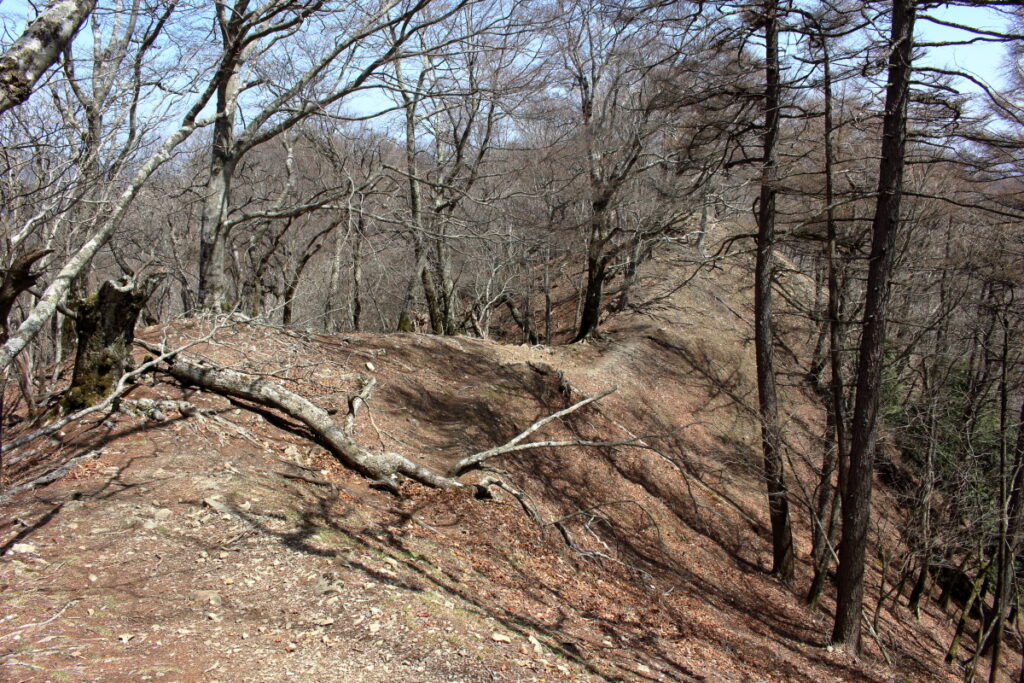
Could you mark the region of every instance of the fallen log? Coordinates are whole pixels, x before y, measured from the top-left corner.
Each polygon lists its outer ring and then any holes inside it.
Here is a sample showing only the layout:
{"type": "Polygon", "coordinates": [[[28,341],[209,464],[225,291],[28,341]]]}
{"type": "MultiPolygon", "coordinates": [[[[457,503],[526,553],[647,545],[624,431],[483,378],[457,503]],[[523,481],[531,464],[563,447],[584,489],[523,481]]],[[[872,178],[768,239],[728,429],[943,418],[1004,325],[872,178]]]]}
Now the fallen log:
{"type": "MultiPolygon", "coordinates": [[[[495,485],[494,477],[486,477],[479,485],[458,481],[460,477],[495,457],[534,448],[573,446],[633,446],[639,439],[611,442],[576,440],[522,442],[550,423],[600,400],[615,391],[613,387],[538,420],[507,443],[472,454],[456,461],[446,474],[440,474],[394,452],[373,453],[361,446],[353,437],[355,417],[360,405],[366,405],[375,384],[375,380],[365,380],[359,393],[349,399],[349,408],[343,424],[335,423],[331,413],[305,398],[264,377],[241,372],[205,361],[189,361],[176,354],[168,360],[164,371],[180,382],[222,395],[251,402],[277,411],[301,423],[345,466],[394,491],[401,483],[399,475],[433,488],[471,488],[479,498],[490,498],[488,487],[495,485]]],[[[159,354],[163,349],[136,338],[135,343],[159,354]]]]}
{"type": "Polygon", "coordinates": [[[249,401],[272,408],[302,423],[321,441],[343,465],[371,478],[398,486],[398,474],[433,488],[464,488],[468,485],[419,465],[396,453],[371,453],[358,444],[344,428],[335,423],[328,412],[301,396],[263,378],[210,364],[197,364],[175,357],[166,371],[178,381],[217,393],[249,401]]]}

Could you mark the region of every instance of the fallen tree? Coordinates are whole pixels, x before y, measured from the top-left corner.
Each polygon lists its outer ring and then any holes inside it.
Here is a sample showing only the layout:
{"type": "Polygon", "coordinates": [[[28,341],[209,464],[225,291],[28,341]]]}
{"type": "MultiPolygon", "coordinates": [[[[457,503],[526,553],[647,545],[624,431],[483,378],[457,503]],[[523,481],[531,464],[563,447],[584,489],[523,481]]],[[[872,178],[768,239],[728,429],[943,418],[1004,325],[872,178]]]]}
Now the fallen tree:
{"type": "MultiPolygon", "coordinates": [[[[405,456],[391,452],[373,453],[358,444],[352,435],[356,413],[360,405],[368,401],[374,382],[368,380],[360,393],[349,400],[349,410],[343,427],[334,421],[330,413],[308,399],[265,378],[214,364],[207,361],[194,362],[175,355],[167,360],[164,371],[183,384],[195,386],[207,391],[251,402],[277,411],[301,423],[346,467],[397,490],[402,476],[432,488],[475,488],[478,494],[486,495],[486,487],[498,483],[491,477],[484,480],[488,483],[476,485],[460,481],[458,477],[473,469],[480,468],[485,461],[497,456],[530,448],[576,445],[597,446],[624,445],[624,442],[558,441],[520,442],[551,422],[599,400],[613,392],[614,388],[583,400],[537,421],[506,444],[467,456],[457,461],[447,474],[440,474],[414,462],[405,456]]],[[[154,352],[165,354],[165,350],[137,339],[138,344],[154,352]]]]}
{"type": "Polygon", "coordinates": [[[401,455],[387,452],[375,454],[361,447],[346,430],[334,422],[329,413],[307,399],[264,378],[207,363],[197,364],[175,357],[166,369],[167,373],[182,383],[196,386],[209,391],[253,402],[279,411],[303,424],[347,467],[376,480],[398,485],[397,475],[402,475],[428,486],[439,488],[453,488],[467,486],[452,478],[440,475],[415,463],[401,455]]]}

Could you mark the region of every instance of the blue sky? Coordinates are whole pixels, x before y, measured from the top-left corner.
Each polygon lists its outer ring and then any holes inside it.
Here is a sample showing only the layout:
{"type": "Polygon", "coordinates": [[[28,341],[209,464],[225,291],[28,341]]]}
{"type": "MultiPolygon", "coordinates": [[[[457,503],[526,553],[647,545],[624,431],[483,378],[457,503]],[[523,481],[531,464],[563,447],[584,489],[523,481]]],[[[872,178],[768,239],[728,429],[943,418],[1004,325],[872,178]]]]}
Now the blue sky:
{"type": "MultiPolygon", "coordinates": [[[[969,45],[932,48],[929,61],[938,66],[971,72],[992,85],[1000,85],[1006,45],[984,42],[969,45]]],[[[1000,30],[1005,28],[1005,18],[1000,12],[987,8],[948,7],[928,12],[937,18],[952,23],[974,26],[984,29],[1000,30]]],[[[973,36],[967,32],[937,25],[926,20],[919,20],[917,40],[931,42],[970,40],[973,36]]]]}
{"type": "MultiPolygon", "coordinates": [[[[952,70],[964,70],[974,74],[992,85],[999,86],[1002,80],[1000,75],[1004,60],[1005,46],[994,43],[981,42],[969,45],[932,48],[926,62],[952,70]]],[[[1005,27],[1005,17],[998,11],[986,8],[946,7],[932,10],[928,13],[949,22],[999,30],[1005,27]]],[[[6,43],[18,35],[23,28],[30,5],[24,0],[0,0],[0,42],[6,43]]],[[[936,25],[922,18],[918,21],[917,40],[926,42],[955,41],[969,40],[972,36],[966,32],[936,25]]],[[[379,95],[365,93],[350,103],[350,110],[364,113],[370,109],[387,106],[379,95]]],[[[49,3],[44,0],[36,4],[42,6],[49,3]]]]}

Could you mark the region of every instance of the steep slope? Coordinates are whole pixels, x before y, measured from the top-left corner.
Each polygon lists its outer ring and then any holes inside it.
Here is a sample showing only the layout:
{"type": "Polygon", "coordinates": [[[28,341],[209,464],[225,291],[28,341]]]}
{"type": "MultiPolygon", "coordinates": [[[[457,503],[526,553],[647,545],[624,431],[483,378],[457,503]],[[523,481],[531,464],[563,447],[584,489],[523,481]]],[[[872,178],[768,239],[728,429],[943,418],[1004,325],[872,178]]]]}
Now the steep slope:
{"type": "MultiPolygon", "coordinates": [[[[771,560],[758,450],[749,301],[741,266],[728,266],[696,278],[653,310],[612,318],[604,341],[548,348],[411,334],[314,336],[239,321],[186,354],[266,376],[342,415],[364,376],[377,379],[377,391],[358,417],[355,435],[364,446],[395,451],[441,471],[463,455],[502,443],[571,400],[615,386],[618,391],[537,434],[555,440],[632,441],[618,446],[541,448],[491,462],[542,519],[532,521],[516,498],[500,491],[494,500],[475,500],[468,491],[432,490],[406,483],[398,497],[343,469],[297,425],[259,408],[179,386],[161,374],[130,396],[188,400],[199,412],[151,417],[123,412],[86,420],[8,460],[8,481],[21,481],[75,455],[93,454],[66,477],[0,508],[0,584],[5,608],[0,623],[0,668],[5,680],[316,681],[687,681],[954,680],[941,663],[942,615],[927,615],[921,625],[884,613],[880,640],[894,666],[887,667],[874,640],[862,662],[825,649],[831,619],[802,607],[799,598],[809,581],[807,515],[795,504],[800,577],[793,591],[765,574],[771,560]]],[[[796,366],[813,339],[796,319],[782,321],[792,362],[784,400],[795,499],[805,496],[823,419],[796,366]]],[[[212,321],[188,321],[141,332],[148,340],[178,342],[206,334],[212,321]]],[[[877,503],[880,520],[899,513],[883,490],[877,503]]]]}

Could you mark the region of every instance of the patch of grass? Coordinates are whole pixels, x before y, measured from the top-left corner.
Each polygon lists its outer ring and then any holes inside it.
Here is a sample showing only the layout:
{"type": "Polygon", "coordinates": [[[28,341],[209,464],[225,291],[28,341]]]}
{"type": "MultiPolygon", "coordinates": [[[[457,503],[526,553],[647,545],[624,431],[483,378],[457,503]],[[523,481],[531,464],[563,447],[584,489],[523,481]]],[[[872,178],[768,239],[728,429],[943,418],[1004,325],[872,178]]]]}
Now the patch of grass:
{"type": "Polygon", "coordinates": [[[335,548],[352,548],[358,546],[349,535],[333,529],[325,528],[321,528],[314,534],[313,538],[325,544],[335,548]]]}

